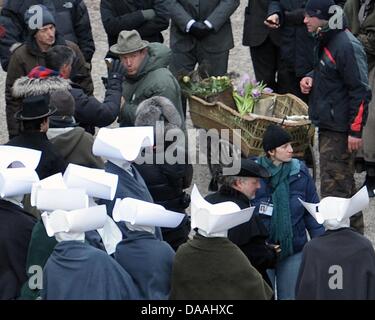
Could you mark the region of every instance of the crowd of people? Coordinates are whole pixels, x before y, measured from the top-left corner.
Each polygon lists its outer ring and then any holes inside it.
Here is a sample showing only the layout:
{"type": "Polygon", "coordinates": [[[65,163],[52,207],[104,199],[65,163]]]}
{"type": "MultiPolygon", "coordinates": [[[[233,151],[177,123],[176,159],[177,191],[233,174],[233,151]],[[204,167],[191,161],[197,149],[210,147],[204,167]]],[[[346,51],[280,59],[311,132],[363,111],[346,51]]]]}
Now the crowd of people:
{"type": "Polygon", "coordinates": [[[186,191],[193,183],[193,168],[189,161],[186,124],[187,102],[178,81],[196,69],[202,77],[227,75],[229,52],[234,46],[230,16],[239,8],[240,0],[100,0],[101,19],[108,38],[107,75],[102,75],[106,93],[102,102],[94,96],[91,63],[95,48],[88,11],[84,1],[6,0],[0,2],[0,61],[6,76],[4,98],[9,141],[0,148],[0,299],[193,299],[375,299],[375,250],[364,234],[363,209],[375,192],[375,113],[371,90],[375,85],[375,0],[250,0],[244,12],[243,45],[249,47],[256,80],[265,83],[279,94],[292,93],[307,103],[310,121],[318,128],[320,164],[320,197],[350,198],[357,193],[353,173],[366,171],[362,202],[350,216],[341,217],[343,208],[321,213],[318,220],[301,202],[319,204],[319,193],[305,163],[293,157],[292,137],[282,125],[271,124],[262,136],[263,155],[240,160],[239,173],[225,174],[223,163],[215,178],[220,188],[203,199],[195,185],[191,194],[186,191]],[[332,286],[332,266],[341,268],[341,278],[332,286]],[[166,46],[161,32],[170,27],[170,47],[166,46]],[[180,161],[169,161],[171,148],[180,161]]]}

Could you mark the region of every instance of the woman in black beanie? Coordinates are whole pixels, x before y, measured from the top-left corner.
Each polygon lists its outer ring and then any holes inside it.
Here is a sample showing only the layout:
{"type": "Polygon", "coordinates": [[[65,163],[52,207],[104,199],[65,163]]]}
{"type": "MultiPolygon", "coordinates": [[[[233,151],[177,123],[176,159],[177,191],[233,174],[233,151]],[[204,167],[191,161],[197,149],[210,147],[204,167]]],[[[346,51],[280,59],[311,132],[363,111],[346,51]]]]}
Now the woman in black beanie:
{"type": "Polygon", "coordinates": [[[305,164],[299,160],[293,158],[293,149],[291,145],[292,137],[279,125],[269,125],[263,137],[263,147],[266,155],[258,158],[257,162],[267,169],[272,176],[267,179],[261,179],[261,187],[257,192],[255,198],[252,202],[259,214],[270,235],[269,242],[281,245],[281,252],[278,261],[274,269],[269,269],[268,274],[273,284],[277,299],[295,299],[295,286],[301,260],[301,252],[307,241],[306,229],[312,239],[324,233],[324,229],[304,208],[298,199],[312,203],[318,203],[319,201],[314,182],[305,164]]]}

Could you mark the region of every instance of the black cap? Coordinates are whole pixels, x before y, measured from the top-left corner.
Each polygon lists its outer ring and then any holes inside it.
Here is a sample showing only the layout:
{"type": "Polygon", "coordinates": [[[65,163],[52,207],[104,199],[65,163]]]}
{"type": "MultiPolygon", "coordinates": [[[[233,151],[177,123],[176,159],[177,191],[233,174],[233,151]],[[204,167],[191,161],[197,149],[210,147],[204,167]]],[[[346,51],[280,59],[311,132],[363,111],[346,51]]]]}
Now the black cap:
{"type": "Polygon", "coordinates": [[[53,8],[49,8],[42,4],[37,4],[32,6],[25,11],[24,18],[25,23],[28,27],[29,33],[30,31],[33,36],[39,29],[39,27],[43,27],[50,24],[56,26],[56,22],[52,12],[51,9],[53,8]],[[35,25],[38,23],[42,24],[39,26],[35,25]]]}
{"type": "Polygon", "coordinates": [[[239,173],[235,175],[237,176],[244,177],[251,177],[268,178],[270,177],[270,173],[264,167],[252,160],[248,159],[241,159],[241,169],[239,173]]]}
{"type": "Polygon", "coordinates": [[[335,2],[332,0],[309,0],[306,4],[305,9],[306,13],[311,17],[316,17],[323,20],[329,20],[333,14],[334,13],[329,13],[329,11],[330,7],[335,5],[335,2]]]}
{"type": "Polygon", "coordinates": [[[235,174],[223,174],[223,166],[225,169],[225,166],[219,165],[215,165],[215,168],[212,173],[212,178],[208,187],[209,191],[218,191],[218,181],[220,177],[227,176],[249,177],[262,178],[268,178],[271,176],[267,169],[262,166],[254,161],[253,160],[241,158],[241,167],[239,172],[235,174]]]}
{"type": "Polygon", "coordinates": [[[15,114],[15,118],[19,120],[33,120],[43,118],[51,115],[56,112],[57,108],[55,107],[50,107],[49,102],[49,95],[38,95],[36,96],[31,96],[24,99],[22,103],[22,109],[15,114]]]}
{"type": "Polygon", "coordinates": [[[289,133],[280,126],[278,125],[272,124],[267,127],[267,128],[263,136],[263,148],[265,152],[272,150],[284,144],[292,141],[292,139],[289,133]]]}

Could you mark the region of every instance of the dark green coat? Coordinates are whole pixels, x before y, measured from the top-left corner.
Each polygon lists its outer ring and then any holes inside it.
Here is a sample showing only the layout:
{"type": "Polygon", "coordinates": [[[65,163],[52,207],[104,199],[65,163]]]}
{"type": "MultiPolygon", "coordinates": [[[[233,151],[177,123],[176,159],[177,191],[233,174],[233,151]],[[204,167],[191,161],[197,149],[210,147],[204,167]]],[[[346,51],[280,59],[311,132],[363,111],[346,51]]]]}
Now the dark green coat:
{"type": "Polygon", "coordinates": [[[165,45],[158,43],[151,43],[148,48],[148,53],[137,75],[133,77],[126,76],[123,86],[123,95],[125,102],[121,108],[119,120],[121,126],[134,126],[135,116],[136,109],[141,102],[153,96],[162,96],[167,98],[174,104],[182,119],[182,123],[184,123],[184,119],[182,111],[180,87],[176,79],[167,68],[170,62],[171,54],[171,50],[165,45]]]}
{"type": "Polygon", "coordinates": [[[223,237],[207,238],[200,235],[196,234],[193,239],[180,246],[176,254],[172,274],[172,279],[170,299],[177,300],[202,300],[206,299],[223,300],[239,299],[264,300],[269,300],[272,296],[272,291],[263,279],[259,272],[251,265],[247,258],[237,246],[228,239],[223,237]]]}

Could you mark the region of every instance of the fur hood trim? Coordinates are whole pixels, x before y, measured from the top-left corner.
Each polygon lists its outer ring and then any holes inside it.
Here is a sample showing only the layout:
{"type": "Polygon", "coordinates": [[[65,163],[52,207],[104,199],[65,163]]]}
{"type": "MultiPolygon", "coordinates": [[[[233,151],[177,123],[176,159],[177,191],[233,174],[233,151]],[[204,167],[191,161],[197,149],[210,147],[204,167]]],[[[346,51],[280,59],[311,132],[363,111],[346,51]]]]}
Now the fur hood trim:
{"type": "Polygon", "coordinates": [[[18,98],[24,98],[29,96],[42,95],[47,94],[54,91],[63,90],[71,90],[70,80],[65,79],[61,77],[54,76],[46,78],[29,78],[28,76],[24,76],[16,80],[12,88],[12,93],[13,97],[18,98]]]}
{"type": "Polygon", "coordinates": [[[182,126],[182,122],[181,117],[173,103],[169,99],[165,97],[159,96],[155,96],[141,102],[137,108],[136,113],[135,126],[155,126],[156,121],[164,121],[165,125],[165,132],[172,129],[181,128],[182,126]]]}

